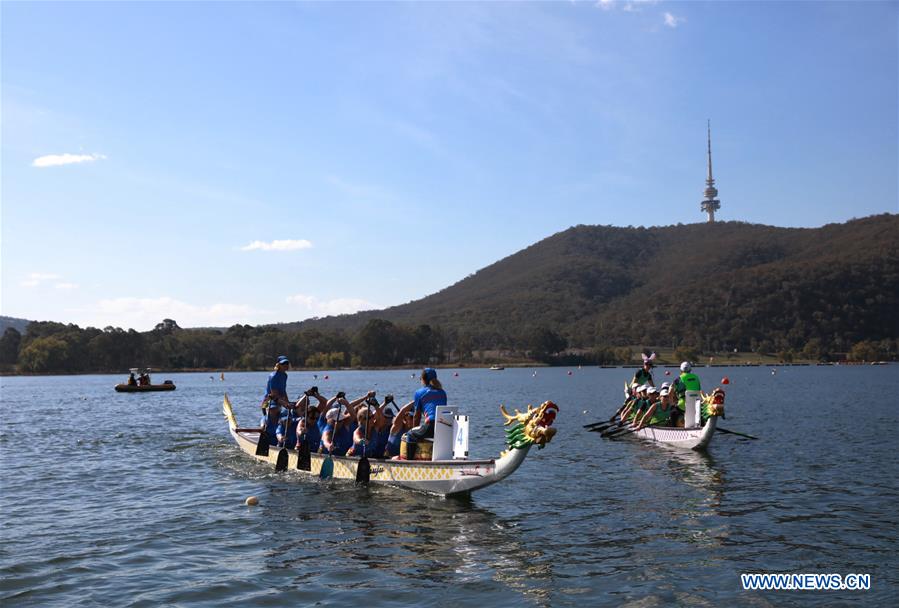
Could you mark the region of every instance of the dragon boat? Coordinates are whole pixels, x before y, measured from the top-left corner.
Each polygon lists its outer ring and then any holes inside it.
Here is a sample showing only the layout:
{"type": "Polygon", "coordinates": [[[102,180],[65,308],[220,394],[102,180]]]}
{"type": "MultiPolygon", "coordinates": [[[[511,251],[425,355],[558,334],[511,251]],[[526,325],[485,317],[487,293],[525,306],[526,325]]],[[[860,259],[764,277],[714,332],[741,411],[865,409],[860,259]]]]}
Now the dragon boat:
{"type": "MultiPolygon", "coordinates": [[[[418,450],[433,455],[431,460],[403,460],[368,458],[370,466],[370,483],[387,485],[442,496],[464,495],[496,483],[511,475],[524,461],[533,445],[541,449],[550,442],[557,430],[552,426],[559,407],[549,400],[534,408],[529,405],[527,411],[509,414],[501,404],[500,410],[505,420],[506,449],[496,459],[469,459],[468,454],[468,416],[459,414],[456,406],[438,406],[434,438],[430,450],[418,450]]],[[[334,479],[355,480],[361,457],[331,456],[325,453],[311,453],[309,462],[304,464],[297,450],[272,446],[264,456],[257,453],[259,431],[255,429],[243,429],[239,427],[229,397],[225,394],[223,404],[223,413],[228,422],[230,434],[241,450],[258,461],[277,468],[280,452],[287,452],[286,469],[293,470],[307,478],[318,478],[326,458],[332,458],[334,479]]],[[[281,455],[282,467],[286,460],[281,455]]]]}
{"type": "Polygon", "coordinates": [[[625,435],[639,438],[679,448],[694,450],[703,450],[707,448],[715,434],[718,419],[724,415],[724,393],[717,391],[709,395],[702,395],[701,405],[703,425],[695,428],[652,426],[647,426],[637,431],[629,432],[625,435]]]}

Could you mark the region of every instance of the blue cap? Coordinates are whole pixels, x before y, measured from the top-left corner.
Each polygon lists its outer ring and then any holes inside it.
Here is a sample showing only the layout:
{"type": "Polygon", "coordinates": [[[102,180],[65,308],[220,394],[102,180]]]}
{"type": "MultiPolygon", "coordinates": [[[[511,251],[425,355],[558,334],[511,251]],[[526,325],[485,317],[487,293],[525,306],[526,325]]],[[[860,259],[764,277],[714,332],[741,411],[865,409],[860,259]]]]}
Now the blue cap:
{"type": "Polygon", "coordinates": [[[423,376],[426,381],[430,381],[437,378],[437,373],[435,369],[431,368],[425,368],[423,371],[423,376]]]}
{"type": "Polygon", "coordinates": [[[289,359],[284,355],[282,355],[278,357],[277,362],[279,364],[288,364],[289,366],[290,362],[289,359]]]}

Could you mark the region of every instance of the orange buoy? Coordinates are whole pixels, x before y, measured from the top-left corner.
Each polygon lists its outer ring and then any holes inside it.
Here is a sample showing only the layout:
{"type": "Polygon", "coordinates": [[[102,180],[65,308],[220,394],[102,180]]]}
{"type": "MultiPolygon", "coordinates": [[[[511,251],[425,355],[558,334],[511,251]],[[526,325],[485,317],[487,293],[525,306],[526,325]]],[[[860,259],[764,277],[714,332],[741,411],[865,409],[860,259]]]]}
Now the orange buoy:
{"type": "Polygon", "coordinates": [[[721,383],[726,385],[730,383],[729,378],[726,376],[722,378],[721,383]]]}

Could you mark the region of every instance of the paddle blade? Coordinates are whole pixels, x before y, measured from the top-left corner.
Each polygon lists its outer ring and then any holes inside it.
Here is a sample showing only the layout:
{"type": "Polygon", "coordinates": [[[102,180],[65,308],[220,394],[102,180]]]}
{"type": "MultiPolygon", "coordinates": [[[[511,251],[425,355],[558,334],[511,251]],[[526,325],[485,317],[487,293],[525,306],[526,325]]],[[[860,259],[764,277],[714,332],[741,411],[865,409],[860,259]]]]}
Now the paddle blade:
{"type": "Polygon", "coordinates": [[[322,464],[319,476],[323,480],[331,478],[333,475],[334,464],[332,459],[330,455],[322,462],[322,464]]]}
{"type": "Polygon", "coordinates": [[[279,472],[287,470],[289,454],[287,449],[282,447],[278,453],[275,469],[278,473],[279,472]]]}
{"type": "Polygon", "coordinates": [[[298,453],[297,466],[297,470],[310,471],[311,469],[311,453],[309,445],[307,442],[303,442],[300,446],[298,453]]]}
{"type": "Polygon", "coordinates": [[[356,484],[366,484],[370,481],[371,470],[370,463],[367,457],[363,456],[358,464],[356,472],[356,484]]]}
{"type": "Polygon", "coordinates": [[[256,448],[255,455],[260,456],[268,456],[269,452],[269,447],[268,434],[263,430],[260,435],[256,448]]]}

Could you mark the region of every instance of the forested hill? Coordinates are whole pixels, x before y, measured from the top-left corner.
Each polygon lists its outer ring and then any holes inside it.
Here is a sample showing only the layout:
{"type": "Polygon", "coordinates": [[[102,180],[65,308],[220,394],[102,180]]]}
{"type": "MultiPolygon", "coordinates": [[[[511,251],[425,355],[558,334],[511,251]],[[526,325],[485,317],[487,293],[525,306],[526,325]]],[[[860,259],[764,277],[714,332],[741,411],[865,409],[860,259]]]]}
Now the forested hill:
{"type": "Polygon", "coordinates": [[[476,347],[520,347],[536,329],[547,328],[564,335],[570,346],[645,344],[688,346],[703,350],[801,350],[809,344],[839,351],[860,340],[896,340],[899,330],[899,215],[887,214],[811,229],[782,228],[734,222],[642,228],[579,225],[554,235],[485,268],[440,292],[402,306],[290,324],[289,328],[356,329],[376,317],[405,325],[427,324],[439,327],[476,347]]]}

